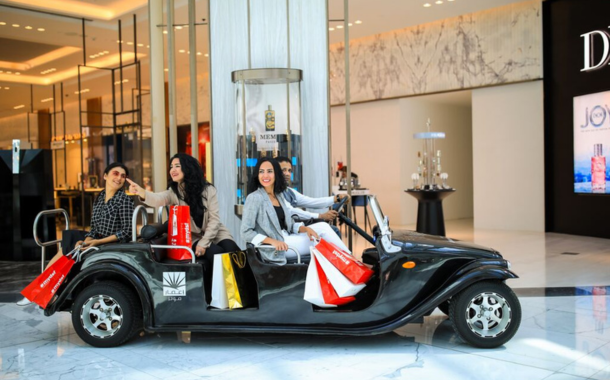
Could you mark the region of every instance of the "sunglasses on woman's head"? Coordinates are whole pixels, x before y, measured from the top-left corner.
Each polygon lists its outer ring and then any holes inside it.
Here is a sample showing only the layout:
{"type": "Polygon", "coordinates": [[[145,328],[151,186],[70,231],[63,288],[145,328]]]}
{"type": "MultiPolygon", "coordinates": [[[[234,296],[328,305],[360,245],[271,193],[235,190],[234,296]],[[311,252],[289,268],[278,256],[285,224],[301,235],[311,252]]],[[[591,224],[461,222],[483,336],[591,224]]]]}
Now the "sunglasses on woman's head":
{"type": "Polygon", "coordinates": [[[125,173],[120,173],[119,171],[115,170],[114,170],[109,173],[114,177],[121,177],[122,179],[126,179],[127,177],[125,173]]]}

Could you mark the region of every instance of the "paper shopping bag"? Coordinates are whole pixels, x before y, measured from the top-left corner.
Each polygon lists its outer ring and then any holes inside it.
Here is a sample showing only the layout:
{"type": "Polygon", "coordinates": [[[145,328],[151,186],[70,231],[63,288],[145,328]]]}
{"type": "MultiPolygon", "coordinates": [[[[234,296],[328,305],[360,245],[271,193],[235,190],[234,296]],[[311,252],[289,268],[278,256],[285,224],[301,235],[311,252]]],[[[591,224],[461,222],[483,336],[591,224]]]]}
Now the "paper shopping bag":
{"type": "Polygon", "coordinates": [[[212,297],[211,306],[222,309],[225,309],[229,307],[226,287],[224,278],[223,273],[223,268],[222,255],[214,255],[213,267],[212,282],[212,287],[211,291],[212,297]]]}
{"type": "Polygon", "coordinates": [[[359,284],[366,283],[374,273],[374,271],[365,266],[363,263],[357,260],[350,254],[344,251],[335,245],[321,238],[320,241],[315,247],[322,255],[346,277],[355,284],[359,284]]]}
{"type": "MultiPolygon", "coordinates": [[[[190,210],[189,206],[183,205],[178,205],[174,206],[170,206],[168,229],[168,244],[175,246],[184,246],[191,247],[191,235],[190,214],[190,210]]],[[[192,256],[190,252],[184,249],[168,249],[168,257],[174,260],[191,260],[192,256]]]]}
{"type": "Polygon", "coordinates": [[[327,307],[329,308],[336,307],[336,305],[330,304],[325,303],[317,268],[315,257],[312,252],[311,258],[306,277],[304,297],[303,298],[307,301],[315,305],[322,307],[327,307]]]}
{"type": "Polygon", "coordinates": [[[355,284],[346,277],[335,267],[329,262],[330,261],[314,247],[311,250],[311,251],[330,282],[337,293],[339,297],[346,297],[353,296],[356,294],[366,286],[366,284],[355,284]]]}
{"type": "Polygon", "coordinates": [[[242,302],[238,286],[235,277],[233,267],[231,263],[231,259],[230,254],[226,253],[228,254],[215,255],[215,259],[217,256],[221,256],[222,264],[223,276],[225,284],[227,300],[229,309],[243,308],[242,302]]]}
{"type": "Polygon", "coordinates": [[[328,279],[326,275],[319,264],[316,260],[315,264],[318,275],[323,297],[326,304],[339,305],[346,304],[355,300],[355,297],[351,296],[347,297],[339,297],[337,293],[328,279]]]}
{"type": "Polygon", "coordinates": [[[24,297],[40,306],[44,309],[56,293],[62,283],[63,283],[75,262],[70,256],[61,256],[57,261],[50,266],[21,292],[24,297]]]}
{"type": "Polygon", "coordinates": [[[247,253],[244,251],[235,251],[237,252],[228,253],[231,259],[231,263],[237,286],[241,300],[241,303],[244,308],[249,307],[254,307],[258,305],[258,294],[257,283],[253,273],[247,262],[247,253]]]}

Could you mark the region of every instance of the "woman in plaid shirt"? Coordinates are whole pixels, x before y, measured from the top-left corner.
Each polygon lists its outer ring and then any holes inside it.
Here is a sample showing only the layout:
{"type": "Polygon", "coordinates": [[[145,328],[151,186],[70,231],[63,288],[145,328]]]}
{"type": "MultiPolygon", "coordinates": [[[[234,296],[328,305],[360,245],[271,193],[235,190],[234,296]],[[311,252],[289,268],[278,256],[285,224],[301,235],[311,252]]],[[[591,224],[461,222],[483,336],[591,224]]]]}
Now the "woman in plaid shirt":
{"type": "MultiPolygon", "coordinates": [[[[93,206],[93,215],[91,221],[91,230],[87,232],[79,230],[63,230],[61,248],[46,266],[48,267],[61,257],[62,252],[71,252],[77,244],[85,248],[115,242],[126,242],[131,240],[132,218],[134,207],[133,200],[126,195],[123,188],[129,171],[122,163],[116,162],[109,165],[104,171],[105,188],[96,199],[93,206]]],[[[24,297],[17,305],[24,306],[32,303],[24,297]]]]}

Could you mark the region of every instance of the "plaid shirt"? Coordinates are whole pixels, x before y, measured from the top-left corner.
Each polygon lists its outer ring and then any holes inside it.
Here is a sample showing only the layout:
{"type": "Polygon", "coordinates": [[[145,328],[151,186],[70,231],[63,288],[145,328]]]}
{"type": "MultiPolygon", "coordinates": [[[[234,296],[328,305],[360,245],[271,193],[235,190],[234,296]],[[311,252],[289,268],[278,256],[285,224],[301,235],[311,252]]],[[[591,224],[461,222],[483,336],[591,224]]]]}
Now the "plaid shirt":
{"type": "Polygon", "coordinates": [[[99,239],[114,235],[118,238],[119,242],[128,242],[132,237],[132,217],[134,209],[134,205],[133,200],[126,195],[124,190],[119,190],[106,204],[105,199],[106,194],[104,189],[96,199],[93,206],[93,215],[91,221],[91,230],[85,235],[94,239],[99,239]]]}

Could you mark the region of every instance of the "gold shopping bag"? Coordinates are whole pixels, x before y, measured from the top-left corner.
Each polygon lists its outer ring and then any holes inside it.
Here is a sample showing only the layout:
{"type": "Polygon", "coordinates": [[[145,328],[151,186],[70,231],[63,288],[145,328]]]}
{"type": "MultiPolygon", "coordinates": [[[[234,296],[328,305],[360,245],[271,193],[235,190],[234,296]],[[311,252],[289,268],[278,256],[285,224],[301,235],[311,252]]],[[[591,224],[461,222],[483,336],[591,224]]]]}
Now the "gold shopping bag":
{"type": "Polygon", "coordinates": [[[243,306],[240,294],[235,276],[233,267],[231,263],[231,257],[228,253],[226,254],[222,254],[223,275],[225,282],[228,301],[229,309],[243,308],[243,306]]]}

